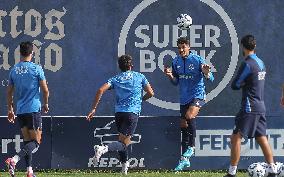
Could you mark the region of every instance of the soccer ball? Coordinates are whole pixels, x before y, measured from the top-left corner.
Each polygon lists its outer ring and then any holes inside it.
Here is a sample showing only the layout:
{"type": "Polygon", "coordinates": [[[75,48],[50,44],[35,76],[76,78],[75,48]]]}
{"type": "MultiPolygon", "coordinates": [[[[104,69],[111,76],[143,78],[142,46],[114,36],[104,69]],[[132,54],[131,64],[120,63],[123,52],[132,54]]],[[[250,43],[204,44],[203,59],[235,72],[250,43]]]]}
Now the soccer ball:
{"type": "Polygon", "coordinates": [[[248,175],[251,177],[264,177],[265,175],[265,171],[266,171],[264,167],[259,163],[255,163],[251,164],[248,168],[248,175]]]}
{"type": "Polygon", "coordinates": [[[281,163],[279,163],[279,166],[276,162],[278,172],[277,170],[277,173],[278,177],[284,177],[284,165],[281,163]]]}
{"type": "Polygon", "coordinates": [[[187,30],[191,27],[192,23],[192,18],[187,14],[180,14],[177,18],[177,25],[179,29],[183,30],[187,30]]]}

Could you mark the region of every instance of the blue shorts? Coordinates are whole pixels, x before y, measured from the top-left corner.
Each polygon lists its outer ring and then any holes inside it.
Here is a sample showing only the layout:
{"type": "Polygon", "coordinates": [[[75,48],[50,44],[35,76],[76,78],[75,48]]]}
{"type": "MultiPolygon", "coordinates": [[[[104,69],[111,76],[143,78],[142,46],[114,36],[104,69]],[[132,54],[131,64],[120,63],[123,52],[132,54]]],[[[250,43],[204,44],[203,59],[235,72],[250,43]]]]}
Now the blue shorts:
{"type": "Polygon", "coordinates": [[[42,120],[41,113],[39,112],[33,112],[35,113],[30,113],[18,114],[17,117],[18,123],[19,121],[20,128],[26,127],[30,130],[42,130],[42,120]]]}
{"type": "Polygon", "coordinates": [[[182,119],[186,119],[185,116],[187,111],[190,106],[193,106],[201,108],[201,107],[205,105],[205,100],[200,99],[196,98],[192,100],[192,101],[185,105],[180,105],[180,111],[181,117],[182,119]]]}
{"type": "Polygon", "coordinates": [[[235,129],[233,130],[233,134],[237,134],[239,132],[245,138],[253,138],[257,137],[266,136],[266,131],[267,127],[266,118],[264,114],[255,114],[243,112],[242,111],[238,113],[235,119],[235,129]]]}
{"type": "Polygon", "coordinates": [[[138,121],[139,116],[133,113],[127,112],[119,112],[115,113],[115,120],[118,132],[126,136],[132,136],[134,133],[136,129],[138,121]]]}

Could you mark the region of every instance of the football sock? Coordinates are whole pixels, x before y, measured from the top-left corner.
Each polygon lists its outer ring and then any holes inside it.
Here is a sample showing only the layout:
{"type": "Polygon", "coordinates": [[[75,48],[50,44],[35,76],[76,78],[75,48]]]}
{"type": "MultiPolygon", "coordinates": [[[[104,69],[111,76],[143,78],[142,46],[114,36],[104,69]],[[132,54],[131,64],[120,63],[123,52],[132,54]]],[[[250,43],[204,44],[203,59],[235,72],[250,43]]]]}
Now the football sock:
{"type": "Polygon", "coordinates": [[[237,166],[234,166],[230,165],[228,173],[231,175],[236,175],[237,170],[237,166]]]}

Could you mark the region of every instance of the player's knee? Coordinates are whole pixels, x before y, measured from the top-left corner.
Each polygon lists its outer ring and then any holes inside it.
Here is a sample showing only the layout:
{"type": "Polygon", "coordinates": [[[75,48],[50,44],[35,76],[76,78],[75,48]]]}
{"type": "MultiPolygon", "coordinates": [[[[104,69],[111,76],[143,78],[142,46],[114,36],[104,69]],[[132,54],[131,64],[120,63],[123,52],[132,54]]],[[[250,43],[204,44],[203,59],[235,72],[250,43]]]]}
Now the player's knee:
{"type": "Polygon", "coordinates": [[[126,147],[130,145],[131,144],[131,140],[129,136],[128,138],[124,139],[124,142],[123,142],[126,147]]]}
{"type": "Polygon", "coordinates": [[[234,134],[232,134],[230,138],[231,140],[231,144],[235,144],[239,141],[241,140],[242,136],[239,131],[238,133],[234,134]]]}
{"type": "Polygon", "coordinates": [[[129,136],[121,135],[119,137],[119,141],[125,145],[126,146],[130,145],[131,144],[131,140],[129,136]]]}
{"type": "Polygon", "coordinates": [[[195,114],[191,113],[189,114],[187,114],[187,119],[189,119],[190,120],[195,118],[197,116],[195,114]]]}
{"type": "Polygon", "coordinates": [[[183,128],[187,128],[188,126],[187,121],[185,119],[181,119],[180,127],[183,128]]]}

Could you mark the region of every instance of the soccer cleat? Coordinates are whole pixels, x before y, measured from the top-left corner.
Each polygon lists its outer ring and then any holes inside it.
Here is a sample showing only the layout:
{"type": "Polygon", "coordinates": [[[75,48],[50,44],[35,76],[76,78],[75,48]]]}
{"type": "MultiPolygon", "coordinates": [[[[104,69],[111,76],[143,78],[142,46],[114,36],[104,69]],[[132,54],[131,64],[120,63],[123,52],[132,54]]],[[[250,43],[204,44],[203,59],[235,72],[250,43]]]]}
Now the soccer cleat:
{"type": "Polygon", "coordinates": [[[102,155],[108,151],[108,147],[106,146],[102,146],[96,145],[94,146],[95,154],[93,158],[93,161],[94,165],[98,165],[99,160],[102,155]]]}
{"type": "Polygon", "coordinates": [[[190,167],[191,164],[190,163],[187,159],[182,159],[181,161],[180,159],[178,166],[173,170],[176,171],[181,171],[185,168],[190,167]]]}
{"type": "Polygon", "coordinates": [[[32,173],[27,173],[27,177],[37,177],[32,173]]]}
{"type": "Polygon", "coordinates": [[[8,158],[5,162],[7,167],[8,167],[8,170],[11,177],[15,177],[15,166],[16,164],[12,158],[8,158]]]}
{"type": "Polygon", "coordinates": [[[277,177],[277,174],[273,173],[269,173],[267,177],[277,177]]]}
{"type": "Polygon", "coordinates": [[[122,171],[121,169],[122,174],[127,175],[128,170],[129,166],[129,162],[127,161],[126,163],[122,163],[122,171]]]}
{"type": "Polygon", "coordinates": [[[187,151],[182,155],[187,158],[193,157],[192,156],[194,153],[194,148],[192,147],[188,147],[187,151]]]}
{"type": "Polygon", "coordinates": [[[226,177],[236,177],[236,175],[226,174],[228,175],[223,176],[226,177]]]}

